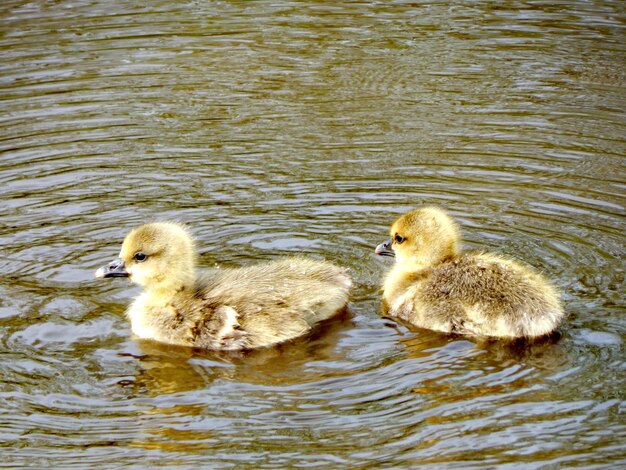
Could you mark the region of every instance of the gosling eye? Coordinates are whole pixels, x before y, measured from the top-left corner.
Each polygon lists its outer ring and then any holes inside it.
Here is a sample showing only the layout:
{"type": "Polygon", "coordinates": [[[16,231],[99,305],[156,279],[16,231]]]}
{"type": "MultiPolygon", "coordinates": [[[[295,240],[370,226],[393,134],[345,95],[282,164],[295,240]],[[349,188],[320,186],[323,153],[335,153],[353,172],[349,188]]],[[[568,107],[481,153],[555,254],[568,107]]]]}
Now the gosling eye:
{"type": "Polygon", "coordinates": [[[134,260],[138,262],[142,262],[146,260],[148,256],[145,253],[141,252],[137,252],[133,257],[134,260]]]}
{"type": "Polygon", "coordinates": [[[400,234],[396,234],[394,238],[394,241],[398,244],[402,244],[406,239],[406,238],[401,236],[400,234]]]}

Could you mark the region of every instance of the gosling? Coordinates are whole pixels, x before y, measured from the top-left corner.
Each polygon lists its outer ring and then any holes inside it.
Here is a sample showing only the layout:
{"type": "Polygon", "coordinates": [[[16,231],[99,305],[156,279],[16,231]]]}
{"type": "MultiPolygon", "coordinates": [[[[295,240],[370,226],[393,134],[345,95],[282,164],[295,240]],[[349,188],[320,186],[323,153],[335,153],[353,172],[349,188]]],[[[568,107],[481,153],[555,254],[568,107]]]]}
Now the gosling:
{"type": "Polygon", "coordinates": [[[446,212],[436,207],[425,207],[408,212],[396,220],[390,230],[391,240],[379,245],[374,252],[379,255],[396,257],[395,263],[384,281],[383,296],[386,313],[415,326],[442,332],[481,337],[504,338],[535,338],[550,334],[557,328],[564,315],[557,290],[547,279],[530,267],[496,254],[486,253],[460,254],[460,232],[458,226],[446,212]]]}
{"type": "Polygon", "coordinates": [[[242,268],[214,268],[200,275],[196,271],[197,253],[194,240],[185,226],[171,222],[157,222],[143,225],[131,231],[123,242],[119,258],[94,272],[97,278],[125,277],[144,288],[144,292],[133,301],[127,311],[133,333],[138,337],[176,345],[215,350],[240,350],[272,346],[307,334],[320,322],[332,317],[346,308],[349,292],[352,282],[346,270],[327,262],[295,257],[242,268]]]}

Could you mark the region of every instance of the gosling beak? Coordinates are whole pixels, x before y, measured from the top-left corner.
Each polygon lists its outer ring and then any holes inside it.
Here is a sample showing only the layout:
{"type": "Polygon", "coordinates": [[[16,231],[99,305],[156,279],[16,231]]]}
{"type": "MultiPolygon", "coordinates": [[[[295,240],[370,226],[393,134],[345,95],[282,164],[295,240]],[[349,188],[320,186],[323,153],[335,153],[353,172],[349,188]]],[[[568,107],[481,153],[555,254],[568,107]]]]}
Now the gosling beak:
{"type": "Polygon", "coordinates": [[[378,245],[375,250],[375,254],[382,256],[384,256],[395,257],[395,253],[392,247],[392,241],[390,238],[389,240],[383,243],[378,245]]]}
{"type": "Polygon", "coordinates": [[[123,277],[128,277],[129,273],[126,271],[124,261],[118,258],[110,263],[98,269],[95,273],[95,277],[98,278],[123,277]]]}

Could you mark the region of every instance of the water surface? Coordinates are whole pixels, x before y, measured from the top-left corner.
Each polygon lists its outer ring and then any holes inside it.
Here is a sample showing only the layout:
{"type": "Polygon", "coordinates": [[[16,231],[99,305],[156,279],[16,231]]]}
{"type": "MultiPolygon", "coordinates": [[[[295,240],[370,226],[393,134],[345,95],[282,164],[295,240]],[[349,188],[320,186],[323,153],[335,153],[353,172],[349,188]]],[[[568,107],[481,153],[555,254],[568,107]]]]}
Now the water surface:
{"type": "Polygon", "coordinates": [[[570,466],[615,468],[625,464],[624,321],[626,6],[622,1],[382,2],[154,1],[147,8],[133,2],[6,0],[0,6],[0,375],[0,443],[5,465],[84,467],[130,466],[213,467],[518,467],[570,466]],[[350,267],[356,284],[347,318],[337,319],[313,337],[272,350],[236,355],[201,353],[133,339],[123,311],[137,290],[124,281],[95,282],[92,271],[116,255],[124,234],[135,225],[155,218],[187,221],[198,239],[203,265],[239,266],[301,253],[350,267]],[[461,223],[467,249],[493,250],[528,261],[553,279],[562,291],[568,315],[559,340],[526,346],[481,342],[404,327],[380,316],[380,283],[388,264],[372,255],[397,215],[422,203],[445,206],[461,223]]]}

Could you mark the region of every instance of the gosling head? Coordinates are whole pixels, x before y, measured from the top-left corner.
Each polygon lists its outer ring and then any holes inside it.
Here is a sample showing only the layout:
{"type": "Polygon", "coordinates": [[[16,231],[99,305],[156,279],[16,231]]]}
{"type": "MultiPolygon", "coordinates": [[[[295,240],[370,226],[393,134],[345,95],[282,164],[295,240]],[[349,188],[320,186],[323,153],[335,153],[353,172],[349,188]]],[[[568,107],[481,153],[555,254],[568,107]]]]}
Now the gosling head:
{"type": "Polygon", "coordinates": [[[129,277],[131,281],[149,290],[160,291],[177,290],[193,282],[195,275],[195,264],[196,252],[193,239],[186,228],[180,224],[172,222],[157,222],[143,225],[131,231],[124,240],[118,259],[96,271],[95,276],[99,278],[116,277],[129,277]]]}
{"type": "Polygon", "coordinates": [[[435,207],[425,207],[408,212],[394,222],[390,231],[391,239],[379,245],[375,251],[377,255],[395,257],[397,263],[401,265],[407,270],[418,270],[435,265],[445,260],[459,255],[460,233],[457,225],[451,217],[444,211],[435,207]]]}

